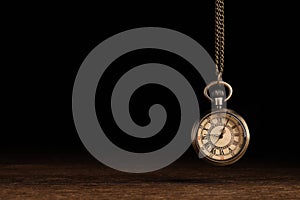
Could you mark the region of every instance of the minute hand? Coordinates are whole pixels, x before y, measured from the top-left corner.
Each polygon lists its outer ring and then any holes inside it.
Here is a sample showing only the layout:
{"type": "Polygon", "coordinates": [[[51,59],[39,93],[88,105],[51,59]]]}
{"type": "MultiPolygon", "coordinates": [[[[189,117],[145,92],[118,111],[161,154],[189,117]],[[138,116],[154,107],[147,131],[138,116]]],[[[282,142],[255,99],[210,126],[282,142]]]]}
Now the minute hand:
{"type": "Polygon", "coordinates": [[[226,127],[229,121],[229,119],[227,119],[227,121],[224,126],[221,132],[222,138],[223,136],[223,134],[226,127]]]}
{"type": "Polygon", "coordinates": [[[223,138],[223,136],[225,128],[227,125],[229,121],[229,118],[226,123],[224,125],[223,129],[221,131],[221,135],[220,133],[219,137],[215,143],[216,144],[219,140],[223,138]]]}

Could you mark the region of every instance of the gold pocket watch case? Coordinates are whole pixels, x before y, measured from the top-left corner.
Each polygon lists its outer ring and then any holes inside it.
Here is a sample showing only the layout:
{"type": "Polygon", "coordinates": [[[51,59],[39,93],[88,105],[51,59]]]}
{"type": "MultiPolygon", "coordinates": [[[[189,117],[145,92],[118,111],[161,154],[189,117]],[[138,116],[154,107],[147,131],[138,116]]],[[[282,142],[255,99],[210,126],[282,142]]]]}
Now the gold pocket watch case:
{"type": "Polygon", "coordinates": [[[193,129],[193,146],[199,156],[209,162],[216,165],[223,166],[232,164],[239,160],[245,153],[249,144],[250,138],[249,130],[247,125],[244,119],[234,111],[227,109],[218,109],[203,117],[200,122],[196,123],[193,129]]]}

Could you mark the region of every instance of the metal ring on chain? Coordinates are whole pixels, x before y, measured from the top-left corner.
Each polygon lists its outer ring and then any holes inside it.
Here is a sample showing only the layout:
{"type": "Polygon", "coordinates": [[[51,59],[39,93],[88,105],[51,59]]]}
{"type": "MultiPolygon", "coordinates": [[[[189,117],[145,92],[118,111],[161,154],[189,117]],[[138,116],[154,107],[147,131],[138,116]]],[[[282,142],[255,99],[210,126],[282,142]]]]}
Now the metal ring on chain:
{"type": "Polygon", "coordinates": [[[231,98],[233,91],[232,87],[227,82],[221,81],[214,81],[212,82],[205,87],[204,92],[205,97],[209,99],[209,100],[213,102],[214,101],[208,94],[209,88],[215,85],[223,85],[227,87],[229,91],[229,93],[227,97],[225,98],[224,102],[228,101],[231,98]]]}

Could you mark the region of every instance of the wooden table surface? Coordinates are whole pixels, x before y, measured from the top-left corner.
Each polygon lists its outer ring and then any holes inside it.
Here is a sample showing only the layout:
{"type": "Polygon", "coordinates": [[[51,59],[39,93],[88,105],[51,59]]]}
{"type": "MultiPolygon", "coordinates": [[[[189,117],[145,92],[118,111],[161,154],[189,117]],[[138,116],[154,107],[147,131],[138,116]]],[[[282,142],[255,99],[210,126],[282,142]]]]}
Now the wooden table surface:
{"type": "Polygon", "coordinates": [[[11,160],[9,161],[2,159],[0,163],[0,199],[6,200],[11,199],[82,199],[152,199],[300,199],[300,168],[298,164],[282,163],[263,161],[250,161],[245,159],[234,165],[229,167],[216,167],[209,165],[202,161],[188,160],[180,160],[165,168],[151,173],[137,174],[126,173],[117,171],[104,166],[93,160],[79,159],[71,161],[67,159],[41,160],[37,159],[18,161],[11,160]]]}

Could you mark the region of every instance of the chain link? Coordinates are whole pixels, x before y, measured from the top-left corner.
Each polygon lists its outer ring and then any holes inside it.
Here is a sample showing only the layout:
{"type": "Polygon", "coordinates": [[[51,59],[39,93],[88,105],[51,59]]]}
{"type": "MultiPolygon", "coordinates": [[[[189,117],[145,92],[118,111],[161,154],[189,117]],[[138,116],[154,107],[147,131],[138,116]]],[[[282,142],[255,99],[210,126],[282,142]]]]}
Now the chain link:
{"type": "Polygon", "coordinates": [[[224,69],[224,57],[225,37],[225,32],[224,13],[224,0],[215,0],[215,56],[216,72],[218,79],[218,81],[222,80],[222,76],[224,69]]]}

